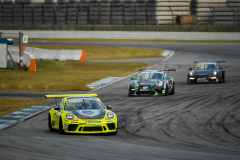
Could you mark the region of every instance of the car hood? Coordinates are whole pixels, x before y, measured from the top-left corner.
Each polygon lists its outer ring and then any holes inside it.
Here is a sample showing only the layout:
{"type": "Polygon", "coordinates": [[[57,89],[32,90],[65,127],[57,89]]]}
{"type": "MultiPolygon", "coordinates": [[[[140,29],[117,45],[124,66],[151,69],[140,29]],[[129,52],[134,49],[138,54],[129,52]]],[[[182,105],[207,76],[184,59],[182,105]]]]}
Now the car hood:
{"type": "Polygon", "coordinates": [[[143,80],[135,80],[135,82],[133,83],[140,85],[151,85],[159,82],[160,81],[162,80],[154,79],[145,79],[143,80]]]}
{"type": "Polygon", "coordinates": [[[199,75],[209,75],[213,73],[213,70],[196,70],[195,69],[194,74],[199,75]]]}
{"type": "Polygon", "coordinates": [[[106,111],[107,110],[99,110],[89,109],[85,109],[83,110],[79,110],[71,111],[71,113],[72,113],[77,117],[80,119],[101,119],[105,117],[106,111]]]}

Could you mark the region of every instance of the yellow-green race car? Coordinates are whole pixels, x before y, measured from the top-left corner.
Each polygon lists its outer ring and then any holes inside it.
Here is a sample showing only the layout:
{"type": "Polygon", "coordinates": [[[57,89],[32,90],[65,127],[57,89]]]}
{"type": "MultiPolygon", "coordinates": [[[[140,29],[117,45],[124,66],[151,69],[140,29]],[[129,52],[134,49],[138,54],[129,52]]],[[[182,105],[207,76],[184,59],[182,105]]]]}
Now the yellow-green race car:
{"type": "Polygon", "coordinates": [[[108,105],[106,108],[99,98],[97,94],[68,94],[64,95],[46,95],[46,98],[63,98],[61,102],[54,108],[49,111],[48,120],[49,131],[58,130],[61,134],[68,133],[80,133],[87,134],[100,133],[117,134],[118,128],[117,117],[115,113],[111,111],[112,106],[108,105]]]}

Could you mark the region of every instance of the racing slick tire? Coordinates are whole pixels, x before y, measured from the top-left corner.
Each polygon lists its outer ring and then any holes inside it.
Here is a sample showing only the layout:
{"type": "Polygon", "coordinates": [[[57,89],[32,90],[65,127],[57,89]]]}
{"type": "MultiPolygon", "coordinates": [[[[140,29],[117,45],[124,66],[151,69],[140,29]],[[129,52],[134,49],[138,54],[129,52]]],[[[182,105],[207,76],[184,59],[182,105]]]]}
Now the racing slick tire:
{"type": "Polygon", "coordinates": [[[173,95],[175,94],[175,83],[173,83],[173,89],[172,87],[171,93],[168,94],[173,95]]]}
{"type": "Polygon", "coordinates": [[[59,133],[61,134],[65,134],[65,131],[63,129],[63,125],[62,118],[60,116],[59,129],[59,133]]]}
{"type": "Polygon", "coordinates": [[[48,123],[49,131],[53,131],[52,125],[51,122],[51,115],[49,113],[48,118],[48,123]]]}
{"type": "Polygon", "coordinates": [[[130,94],[131,92],[128,88],[128,97],[133,97],[135,96],[130,94]]]}
{"type": "Polygon", "coordinates": [[[223,78],[222,82],[225,83],[226,79],[225,72],[223,74],[223,78]]]}
{"type": "Polygon", "coordinates": [[[190,80],[189,79],[189,75],[187,79],[187,84],[193,84],[195,82],[190,80]]]}
{"type": "Polygon", "coordinates": [[[132,96],[130,94],[130,90],[128,88],[128,97],[132,96]]]}
{"type": "Polygon", "coordinates": [[[166,86],[165,92],[165,96],[168,96],[168,86],[166,86]]]}
{"type": "Polygon", "coordinates": [[[220,84],[222,81],[222,75],[220,73],[218,83],[220,84]]]}

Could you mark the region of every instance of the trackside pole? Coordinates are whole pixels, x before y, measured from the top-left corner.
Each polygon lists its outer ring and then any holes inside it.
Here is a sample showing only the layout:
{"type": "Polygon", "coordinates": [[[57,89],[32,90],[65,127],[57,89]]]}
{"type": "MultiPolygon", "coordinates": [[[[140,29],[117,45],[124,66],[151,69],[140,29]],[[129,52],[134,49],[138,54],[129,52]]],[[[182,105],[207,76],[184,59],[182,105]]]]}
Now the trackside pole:
{"type": "Polygon", "coordinates": [[[21,71],[23,68],[23,55],[22,52],[23,54],[22,50],[22,46],[23,42],[22,44],[23,38],[23,33],[19,32],[19,50],[20,64],[21,71]]]}

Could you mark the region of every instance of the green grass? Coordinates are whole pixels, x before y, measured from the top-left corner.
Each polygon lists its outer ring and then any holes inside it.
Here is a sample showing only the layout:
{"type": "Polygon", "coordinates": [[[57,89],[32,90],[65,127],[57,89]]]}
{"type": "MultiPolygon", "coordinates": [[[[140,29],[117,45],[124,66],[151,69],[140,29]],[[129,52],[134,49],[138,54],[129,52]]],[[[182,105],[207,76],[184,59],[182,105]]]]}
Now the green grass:
{"type": "Polygon", "coordinates": [[[2,117],[3,116],[11,113],[28,107],[37,105],[53,103],[54,102],[42,100],[37,100],[21,99],[12,99],[4,98],[0,98],[0,117],[2,117]]]}
{"type": "Polygon", "coordinates": [[[149,49],[134,48],[120,47],[107,47],[79,46],[70,46],[52,45],[26,45],[26,47],[30,47],[46,49],[50,49],[59,50],[63,49],[72,50],[85,50],[86,56],[86,60],[100,60],[119,59],[128,59],[143,58],[147,58],[162,57],[162,55],[164,51],[163,50],[149,49]]]}
{"type": "Polygon", "coordinates": [[[30,72],[18,70],[0,69],[0,90],[8,90],[31,91],[87,91],[92,90],[85,85],[87,85],[105,78],[117,76],[125,76],[136,71],[141,68],[145,68],[151,66],[151,64],[133,63],[115,63],[95,62],[75,62],[69,61],[65,62],[59,61],[37,61],[36,64],[37,72],[30,72]]]}
{"type": "MultiPolygon", "coordinates": [[[[240,43],[240,40],[157,40],[139,39],[91,39],[83,38],[85,39],[73,38],[38,38],[29,38],[29,41],[46,41],[63,42],[160,42],[177,43],[240,43]]],[[[19,40],[16,38],[14,38],[14,40],[19,40]]]]}

